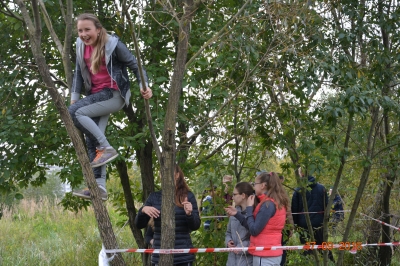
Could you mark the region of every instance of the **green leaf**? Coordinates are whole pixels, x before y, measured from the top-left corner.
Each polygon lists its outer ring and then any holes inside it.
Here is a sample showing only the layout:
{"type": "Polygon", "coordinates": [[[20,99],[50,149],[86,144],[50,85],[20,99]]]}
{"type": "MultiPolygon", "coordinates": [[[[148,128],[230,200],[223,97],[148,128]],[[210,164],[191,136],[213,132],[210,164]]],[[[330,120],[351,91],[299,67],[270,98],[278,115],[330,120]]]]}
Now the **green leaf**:
{"type": "Polygon", "coordinates": [[[16,193],[15,195],[15,199],[20,200],[21,200],[25,197],[20,193],[16,193]]]}

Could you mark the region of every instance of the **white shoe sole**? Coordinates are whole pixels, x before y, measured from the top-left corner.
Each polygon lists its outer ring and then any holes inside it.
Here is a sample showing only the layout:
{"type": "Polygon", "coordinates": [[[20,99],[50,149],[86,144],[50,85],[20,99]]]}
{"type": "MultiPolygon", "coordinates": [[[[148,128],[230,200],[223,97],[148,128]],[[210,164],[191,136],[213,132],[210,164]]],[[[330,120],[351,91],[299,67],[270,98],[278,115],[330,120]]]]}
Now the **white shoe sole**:
{"type": "MultiPolygon", "coordinates": [[[[90,196],[89,196],[75,192],[72,192],[72,195],[77,197],[89,200],[91,200],[90,196]]],[[[108,195],[106,198],[102,197],[100,198],[104,201],[107,201],[108,197],[108,195]]]]}
{"type": "Polygon", "coordinates": [[[76,192],[72,192],[72,195],[77,197],[85,199],[89,199],[90,200],[91,199],[90,196],[87,196],[76,192]]]}
{"type": "MultiPolygon", "coordinates": [[[[80,194],[78,193],[72,192],[72,196],[73,195],[76,197],[83,199],[91,200],[91,198],[85,195],[80,194]]],[[[102,198],[104,197],[100,198],[104,201],[106,201],[108,199],[108,195],[107,198],[102,198]]]]}

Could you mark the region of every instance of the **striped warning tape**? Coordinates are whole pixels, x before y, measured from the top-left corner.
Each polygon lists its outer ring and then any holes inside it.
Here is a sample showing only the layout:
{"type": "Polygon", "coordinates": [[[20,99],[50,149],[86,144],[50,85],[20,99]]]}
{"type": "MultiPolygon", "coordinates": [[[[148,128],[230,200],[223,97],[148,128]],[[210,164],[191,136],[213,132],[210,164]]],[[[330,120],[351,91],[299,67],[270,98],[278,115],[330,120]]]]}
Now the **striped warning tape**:
{"type": "MultiPolygon", "coordinates": [[[[320,211],[316,212],[302,212],[292,213],[292,215],[295,214],[308,214],[306,213],[311,214],[323,213],[326,211],[320,211]]],[[[330,210],[330,213],[338,213],[351,212],[351,210],[344,210],[340,211],[330,210]]]]}
{"type": "MultiPolygon", "coordinates": [[[[299,250],[322,249],[339,249],[345,245],[341,244],[335,244],[329,245],[310,245],[288,246],[277,246],[255,247],[247,247],[225,248],[200,248],[178,249],[115,249],[105,250],[106,253],[123,253],[127,252],[136,253],[144,253],[167,254],[190,253],[214,253],[218,252],[251,251],[274,250],[299,250]]],[[[342,249],[356,253],[357,247],[378,246],[396,246],[400,245],[400,242],[379,243],[369,244],[361,244],[361,242],[356,242],[360,245],[353,244],[349,244],[349,248],[342,249]]],[[[347,243],[357,243],[355,242],[344,242],[347,243]]]]}
{"type": "MultiPolygon", "coordinates": [[[[199,217],[202,219],[219,218],[226,218],[230,216],[225,215],[218,215],[220,216],[216,215],[218,216],[203,216],[199,217]]],[[[316,212],[305,212],[291,213],[292,215],[295,214],[293,215],[300,214],[313,214],[324,213],[324,211],[320,211],[316,212]]],[[[351,212],[351,210],[347,210],[337,211],[332,210],[329,212],[334,213],[338,213],[351,212]]]]}
{"type": "Polygon", "coordinates": [[[379,220],[371,217],[365,214],[361,213],[360,214],[368,218],[378,222],[389,227],[396,229],[398,231],[400,231],[400,228],[396,227],[392,225],[379,220]]]}

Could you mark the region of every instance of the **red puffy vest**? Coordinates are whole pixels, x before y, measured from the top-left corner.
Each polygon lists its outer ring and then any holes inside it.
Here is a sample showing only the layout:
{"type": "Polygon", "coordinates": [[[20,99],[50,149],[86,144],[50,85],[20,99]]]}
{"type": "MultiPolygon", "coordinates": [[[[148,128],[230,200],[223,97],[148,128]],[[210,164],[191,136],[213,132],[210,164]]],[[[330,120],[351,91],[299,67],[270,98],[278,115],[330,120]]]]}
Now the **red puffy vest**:
{"type": "MultiPolygon", "coordinates": [[[[264,194],[259,197],[261,202],[257,205],[253,214],[254,218],[255,219],[262,205],[268,200],[275,204],[276,210],[275,215],[271,217],[266,225],[262,231],[256,236],[250,236],[250,247],[262,247],[281,246],[282,232],[283,227],[284,229],[286,218],[286,207],[279,209],[275,201],[264,194]]],[[[257,251],[249,250],[249,253],[255,256],[266,257],[270,257],[281,256],[283,252],[282,250],[267,250],[257,251]]]]}

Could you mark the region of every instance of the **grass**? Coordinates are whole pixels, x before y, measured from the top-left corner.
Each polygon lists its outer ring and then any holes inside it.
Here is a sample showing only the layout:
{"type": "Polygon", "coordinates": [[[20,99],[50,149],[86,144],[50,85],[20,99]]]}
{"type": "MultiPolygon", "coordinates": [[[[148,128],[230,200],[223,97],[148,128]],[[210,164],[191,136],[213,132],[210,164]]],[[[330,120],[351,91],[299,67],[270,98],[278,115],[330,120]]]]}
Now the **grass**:
{"type": "MultiPolygon", "coordinates": [[[[68,265],[83,265],[87,266],[94,265],[98,265],[98,256],[101,249],[101,241],[94,214],[91,208],[86,211],[79,212],[78,214],[66,211],[54,201],[43,199],[39,202],[24,199],[16,206],[11,209],[4,212],[3,217],[0,221],[0,265],[8,266],[31,265],[55,265],[59,266],[68,265]]],[[[116,215],[110,207],[109,212],[119,244],[124,248],[137,246],[128,227],[120,229],[116,228],[115,224],[116,220],[116,215]]],[[[141,265],[141,260],[140,255],[130,253],[123,255],[127,265],[141,265]]]]}

